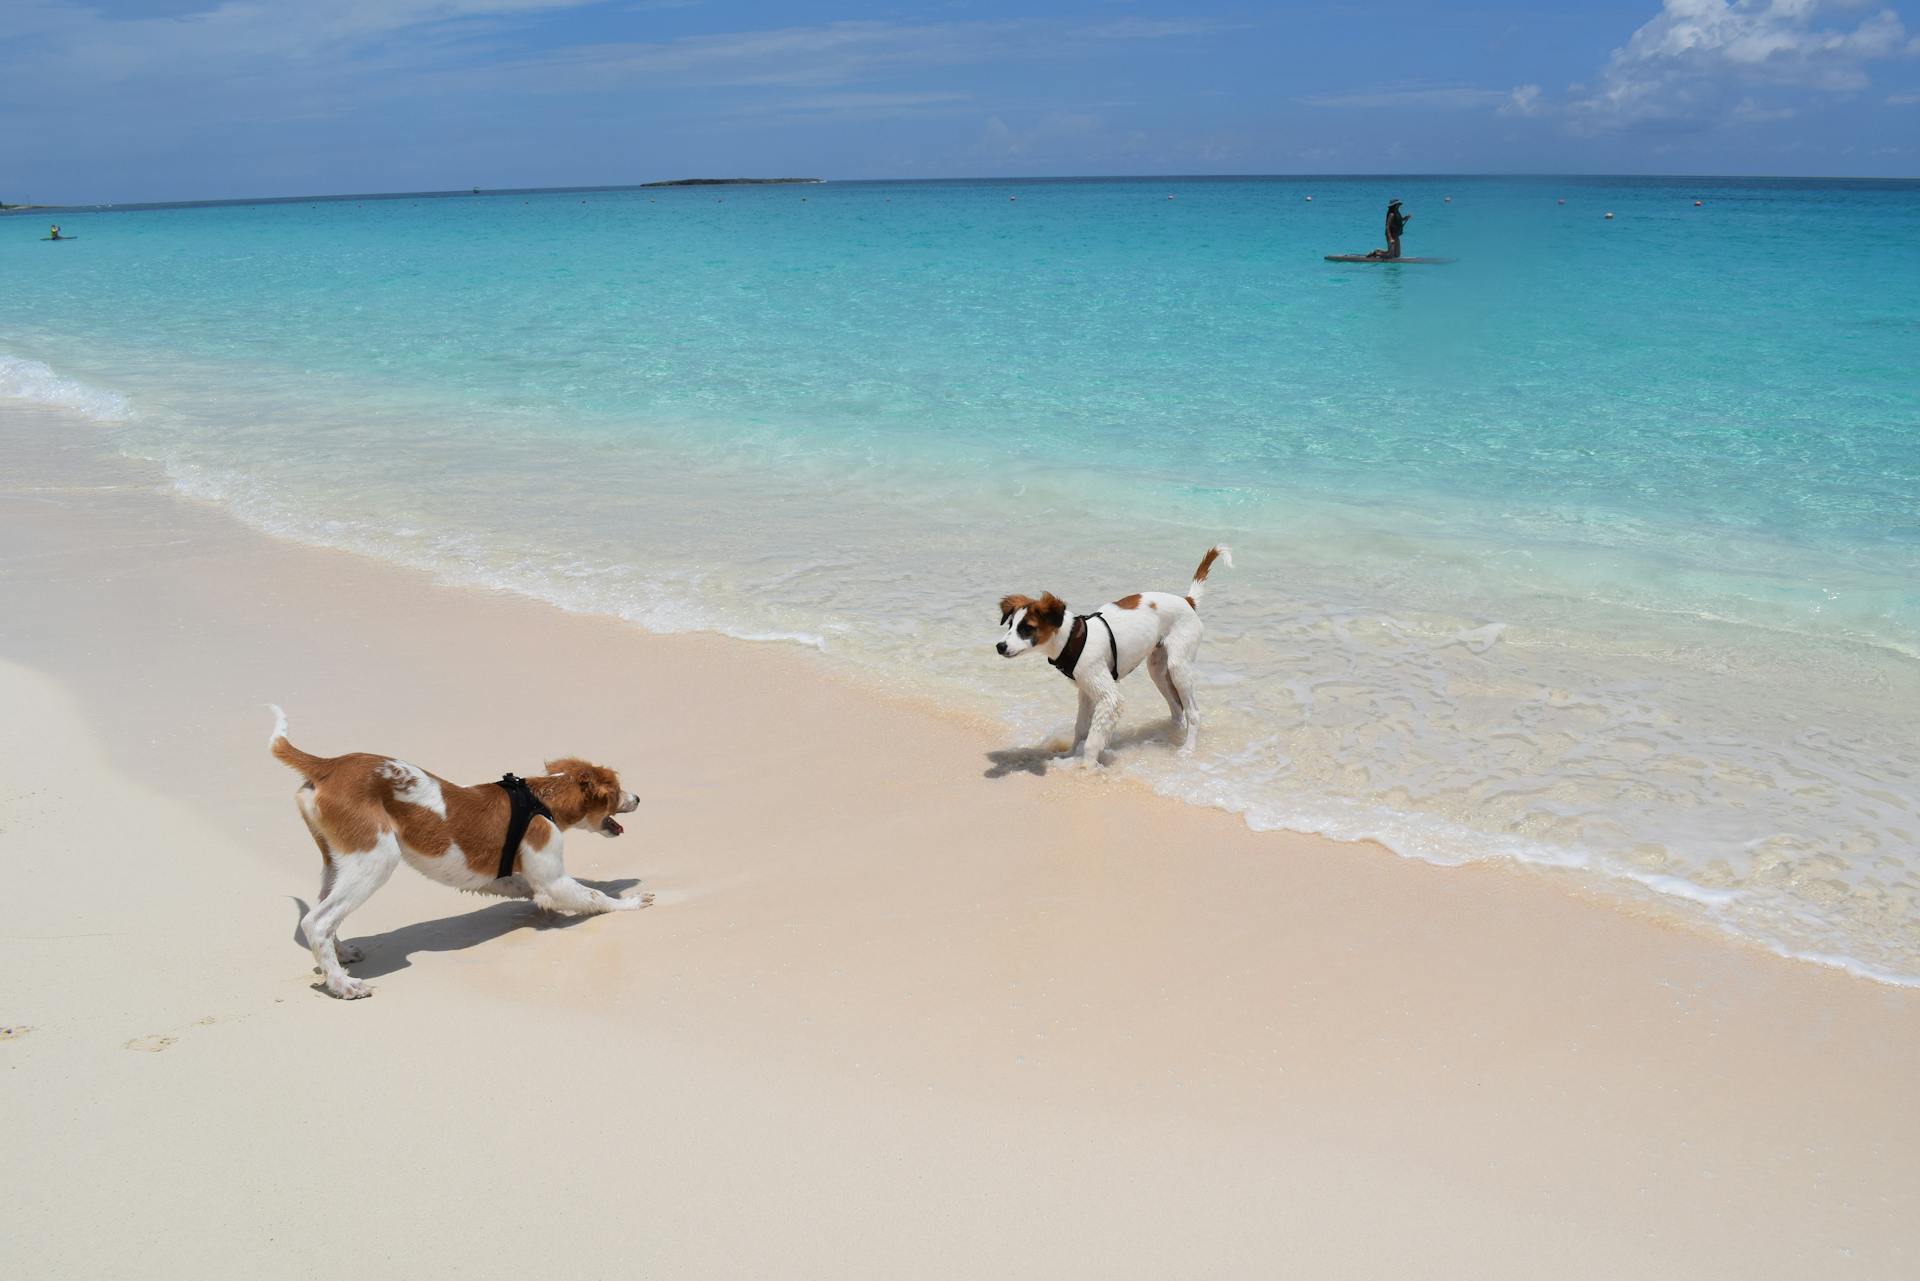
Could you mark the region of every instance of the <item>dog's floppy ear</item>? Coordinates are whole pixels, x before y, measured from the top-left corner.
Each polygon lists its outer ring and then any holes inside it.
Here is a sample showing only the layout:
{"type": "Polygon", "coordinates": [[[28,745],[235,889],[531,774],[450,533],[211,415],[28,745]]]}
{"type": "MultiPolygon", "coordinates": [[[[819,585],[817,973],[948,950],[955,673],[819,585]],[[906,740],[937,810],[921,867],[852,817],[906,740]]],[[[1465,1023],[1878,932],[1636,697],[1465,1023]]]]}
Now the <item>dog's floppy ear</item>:
{"type": "Polygon", "coordinates": [[[1043,625],[1057,628],[1063,624],[1066,611],[1065,603],[1050,592],[1045,592],[1039,600],[1030,604],[1028,617],[1043,625]]]}
{"type": "Polygon", "coordinates": [[[584,810],[589,812],[604,807],[611,807],[619,802],[620,790],[617,775],[611,770],[577,758],[561,758],[544,763],[549,774],[563,776],[580,790],[584,810]]]}
{"type": "Polygon", "coordinates": [[[1024,595],[1012,594],[1002,598],[1000,602],[1000,620],[1003,627],[1015,612],[1034,603],[1030,598],[1024,595]]]}

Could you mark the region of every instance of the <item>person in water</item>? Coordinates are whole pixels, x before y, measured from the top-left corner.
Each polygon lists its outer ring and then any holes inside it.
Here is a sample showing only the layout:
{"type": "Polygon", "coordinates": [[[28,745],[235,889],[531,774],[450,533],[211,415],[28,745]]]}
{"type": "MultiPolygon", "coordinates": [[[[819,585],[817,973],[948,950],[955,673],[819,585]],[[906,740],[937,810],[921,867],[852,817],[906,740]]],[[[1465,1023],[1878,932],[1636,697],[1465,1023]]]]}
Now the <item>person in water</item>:
{"type": "Polygon", "coordinates": [[[1375,250],[1368,256],[1395,259],[1401,257],[1401,236],[1405,225],[1410,219],[1411,215],[1403,215],[1400,210],[1401,201],[1396,199],[1389,202],[1387,209],[1384,228],[1387,246],[1384,250],[1375,250]]]}
{"type": "Polygon", "coordinates": [[[55,224],[50,226],[49,240],[57,240],[62,239],[59,225],[55,224]]]}

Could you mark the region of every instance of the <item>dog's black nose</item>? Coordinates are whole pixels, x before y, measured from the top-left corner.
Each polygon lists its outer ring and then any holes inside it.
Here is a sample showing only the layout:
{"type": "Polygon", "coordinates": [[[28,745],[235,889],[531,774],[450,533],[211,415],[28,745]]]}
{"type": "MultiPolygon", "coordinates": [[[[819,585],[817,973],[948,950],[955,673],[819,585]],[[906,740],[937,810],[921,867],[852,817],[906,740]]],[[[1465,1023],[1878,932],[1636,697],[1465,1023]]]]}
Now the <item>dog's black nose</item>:
{"type": "Polygon", "coordinates": [[[1002,641],[996,644],[996,650],[1001,656],[1006,656],[1008,651],[1006,642],[1002,641]]]}

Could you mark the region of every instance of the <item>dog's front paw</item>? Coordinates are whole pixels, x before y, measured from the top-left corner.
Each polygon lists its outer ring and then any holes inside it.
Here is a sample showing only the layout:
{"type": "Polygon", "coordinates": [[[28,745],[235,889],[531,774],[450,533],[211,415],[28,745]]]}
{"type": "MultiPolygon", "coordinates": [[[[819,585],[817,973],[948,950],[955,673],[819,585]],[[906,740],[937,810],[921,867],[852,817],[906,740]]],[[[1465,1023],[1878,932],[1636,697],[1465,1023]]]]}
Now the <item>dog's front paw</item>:
{"type": "Polygon", "coordinates": [[[370,997],[374,991],[373,987],[364,981],[349,977],[339,984],[328,984],[328,990],[341,1000],[354,1000],[370,997]]]}
{"type": "Polygon", "coordinates": [[[652,905],[655,899],[654,893],[641,890],[639,886],[634,886],[620,892],[616,897],[619,901],[635,909],[641,909],[652,905]]]}

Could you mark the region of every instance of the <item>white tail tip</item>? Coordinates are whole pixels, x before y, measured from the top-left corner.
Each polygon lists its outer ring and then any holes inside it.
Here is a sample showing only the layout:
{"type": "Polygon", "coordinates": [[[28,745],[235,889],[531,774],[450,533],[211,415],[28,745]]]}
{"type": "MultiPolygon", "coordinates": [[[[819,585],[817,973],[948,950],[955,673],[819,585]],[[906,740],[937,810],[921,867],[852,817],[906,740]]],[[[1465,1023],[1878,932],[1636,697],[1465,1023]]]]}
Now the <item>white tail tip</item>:
{"type": "Polygon", "coordinates": [[[1218,554],[1219,561],[1229,568],[1235,567],[1231,548],[1227,544],[1221,543],[1215,545],[1214,549],[1218,554]]]}
{"type": "Polygon", "coordinates": [[[268,708],[274,713],[275,721],[274,727],[269,739],[269,747],[287,736],[288,723],[286,715],[280,706],[273,704],[267,704],[268,708]]]}

